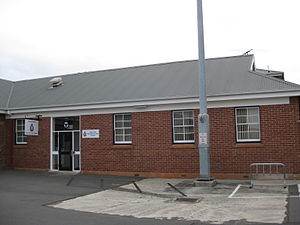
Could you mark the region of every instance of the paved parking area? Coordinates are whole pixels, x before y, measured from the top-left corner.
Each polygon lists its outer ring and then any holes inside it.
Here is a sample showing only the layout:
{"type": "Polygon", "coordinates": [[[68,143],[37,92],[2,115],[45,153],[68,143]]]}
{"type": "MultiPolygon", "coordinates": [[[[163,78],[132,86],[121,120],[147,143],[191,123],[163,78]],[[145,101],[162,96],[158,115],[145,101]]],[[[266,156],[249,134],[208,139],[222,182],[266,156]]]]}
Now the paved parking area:
{"type": "Polygon", "coordinates": [[[135,183],[144,194],[139,192],[133,184],[124,185],[117,189],[109,190],[104,191],[62,202],[51,206],[55,207],[90,212],[126,216],[132,216],[138,218],[172,219],[176,218],[180,220],[195,221],[199,221],[212,224],[220,224],[232,221],[240,221],[244,220],[248,222],[259,223],[274,223],[281,224],[286,221],[287,197],[295,197],[299,198],[299,195],[289,196],[288,188],[283,188],[283,186],[255,186],[250,189],[249,185],[235,184],[223,184],[221,183],[214,187],[194,187],[191,180],[169,179],[144,179],[135,183]],[[182,197],[181,194],[168,185],[169,182],[183,193],[188,197],[182,197]]]}
{"type": "Polygon", "coordinates": [[[300,224],[299,211],[300,206],[299,197],[288,197],[292,195],[299,195],[298,186],[293,186],[290,191],[281,189],[275,193],[282,197],[252,198],[258,193],[264,196],[269,192],[264,188],[250,190],[242,186],[233,194],[239,184],[222,184],[212,189],[208,188],[196,188],[191,185],[191,180],[183,180],[145,179],[130,177],[73,174],[6,170],[8,171],[0,171],[0,225],[90,225],[94,224],[109,225],[123,224],[128,225],[142,224],[173,225],[236,224],[279,224],[287,222],[294,222],[290,224],[300,224]],[[174,185],[192,199],[197,199],[196,203],[174,200],[181,195],[165,183],[170,183],[174,185]],[[132,181],[136,183],[144,193],[138,193],[132,181]]]}

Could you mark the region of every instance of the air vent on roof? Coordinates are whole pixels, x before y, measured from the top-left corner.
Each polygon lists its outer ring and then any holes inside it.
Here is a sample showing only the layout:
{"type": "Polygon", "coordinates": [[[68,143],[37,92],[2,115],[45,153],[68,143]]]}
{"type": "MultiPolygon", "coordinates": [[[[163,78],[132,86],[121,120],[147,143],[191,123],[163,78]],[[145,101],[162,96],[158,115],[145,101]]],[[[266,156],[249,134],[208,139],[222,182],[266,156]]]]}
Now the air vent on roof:
{"type": "Polygon", "coordinates": [[[48,82],[51,84],[51,88],[57,87],[63,84],[63,81],[61,77],[56,77],[52,79],[48,82]]]}

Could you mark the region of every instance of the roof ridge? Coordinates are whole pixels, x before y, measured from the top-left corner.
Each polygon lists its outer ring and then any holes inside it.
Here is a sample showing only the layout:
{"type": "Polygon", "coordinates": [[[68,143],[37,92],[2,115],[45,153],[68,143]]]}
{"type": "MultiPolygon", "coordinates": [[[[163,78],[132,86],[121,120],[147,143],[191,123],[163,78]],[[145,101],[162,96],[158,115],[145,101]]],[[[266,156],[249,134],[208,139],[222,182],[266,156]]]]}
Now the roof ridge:
{"type": "Polygon", "coordinates": [[[55,77],[61,77],[78,75],[82,75],[88,73],[92,73],[105,72],[122,70],[129,69],[145,67],[155,66],[171,64],[176,63],[183,63],[196,61],[198,60],[182,60],[184,61],[179,61],[169,62],[159,63],[144,65],[140,65],[124,67],[107,69],[102,70],[98,70],[81,72],[66,74],[54,75],[43,77],[30,79],[26,79],[17,81],[14,82],[30,81],[33,80],[50,78],[55,77]]]}
{"type": "MultiPolygon", "coordinates": [[[[17,81],[14,82],[32,81],[30,80],[44,79],[56,77],[62,77],[78,75],[83,75],[89,73],[107,72],[112,71],[116,71],[129,69],[142,68],[146,67],[159,66],[172,64],[179,63],[185,63],[198,61],[198,59],[189,59],[191,60],[186,60],[167,62],[158,63],[143,65],[138,65],[125,67],[115,68],[100,70],[89,71],[73,73],[65,74],[61,74],[48,76],[44,77],[30,79],[26,79],[17,81]]],[[[205,61],[219,60],[222,59],[238,58],[245,57],[253,57],[252,53],[248,55],[241,55],[222,57],[206,58],[205,61]]]]}
{"type": "Polygon", "coordinates": [[[247,55],[241,55],[229,56],[219,57],[207,58],[204,60],[214,60],[225,59],[236,58],[249,57],[253,58],[255,56],[253,54],[249,54],[247,55]]]}
{"type": "Polygon", "coordinates": [[[11,86],[9,95],[7,101],[6,106],[7,111],[9,108],[10,99],[11,99],[14,89],[14,82],[11,86]]]}

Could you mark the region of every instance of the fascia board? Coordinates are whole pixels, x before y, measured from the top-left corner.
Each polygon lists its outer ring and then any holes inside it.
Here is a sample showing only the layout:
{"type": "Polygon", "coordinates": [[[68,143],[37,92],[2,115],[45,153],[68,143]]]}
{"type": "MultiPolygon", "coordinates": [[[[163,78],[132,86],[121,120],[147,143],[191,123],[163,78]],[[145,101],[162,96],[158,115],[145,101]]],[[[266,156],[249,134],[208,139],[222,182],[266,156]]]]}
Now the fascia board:
{"type": "MultiPolygon", "coordinates": [[[[119,108],[123,108],[128,107],[139,109],[137,108],[142,108],[147,106],[160,105],[180,104],[187,103],[199,103],[199,97],[187,97],[185,98],[170,99],[160,100],[154,100],[134,101],[130,102],[108,103],[104,103],[84,105],[74,105],[62,106],[40,107],[36,107],[28,108],[30,107],[18,108],[14,108],[10,109],[10,113],[14,114],[15,113],[24,113],[47,112],[70,111],[80,110],[97,109],[119,108]]],[[[262,99],[269,98],[291,97],[296,96],[300,96],[300,91],[290,91],[286,92],[267,93],[247,94],[241,94],[224,96],[218,96],[208,97],[208,102],[215,102],[237,100],[262,99]]]]}

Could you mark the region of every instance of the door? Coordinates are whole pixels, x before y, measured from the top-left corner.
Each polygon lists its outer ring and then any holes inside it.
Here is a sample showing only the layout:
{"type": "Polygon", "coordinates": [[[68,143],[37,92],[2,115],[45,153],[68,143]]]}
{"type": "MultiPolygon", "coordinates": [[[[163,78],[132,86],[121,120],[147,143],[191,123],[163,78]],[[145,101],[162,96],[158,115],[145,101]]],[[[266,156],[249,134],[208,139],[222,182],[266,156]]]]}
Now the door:
{"type": "Polygon", "coordinates": [[[72,171],[73,145],[72,147],[73,143],[72,132],[59,132],[59,169],[62,170],[68,171],[72,171]]]}
{"type": "Polygon", "coordinates": [[[80,154],[80,136],[79,121],[79,117],[58,117],[53,119],[51,129],[52,130],[51,151],[50,163],[51,165],[50,170],[76,171],[80,171],[81,167],[80,162],[81,159],[80,154]]]}

